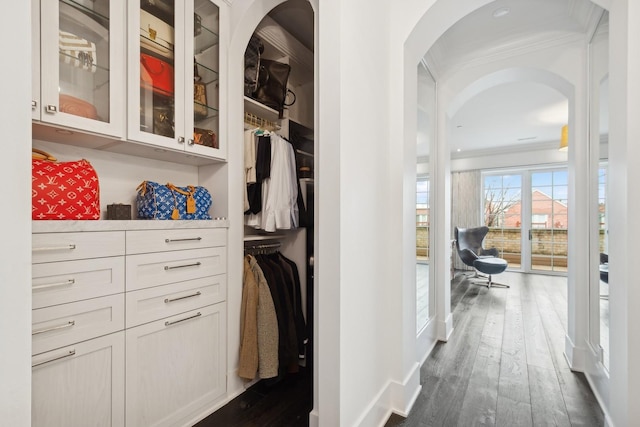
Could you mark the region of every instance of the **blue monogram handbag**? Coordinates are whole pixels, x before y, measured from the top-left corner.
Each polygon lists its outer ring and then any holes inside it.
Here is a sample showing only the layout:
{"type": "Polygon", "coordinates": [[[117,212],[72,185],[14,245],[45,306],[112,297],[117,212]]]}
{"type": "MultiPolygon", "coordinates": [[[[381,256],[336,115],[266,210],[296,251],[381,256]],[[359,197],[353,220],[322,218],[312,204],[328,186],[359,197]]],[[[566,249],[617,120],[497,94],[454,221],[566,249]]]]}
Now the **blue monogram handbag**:
{"type": "Polygon", "coordinates": [[[212,204],[212,199],[208,190],[201,186],[196,186],[178,187],[170,183],[164,185],[150,181],[143,181],[137,188],[137,197],[136,199],[138,219],[183,220],[210,220],[209,210],[212,204]]]}

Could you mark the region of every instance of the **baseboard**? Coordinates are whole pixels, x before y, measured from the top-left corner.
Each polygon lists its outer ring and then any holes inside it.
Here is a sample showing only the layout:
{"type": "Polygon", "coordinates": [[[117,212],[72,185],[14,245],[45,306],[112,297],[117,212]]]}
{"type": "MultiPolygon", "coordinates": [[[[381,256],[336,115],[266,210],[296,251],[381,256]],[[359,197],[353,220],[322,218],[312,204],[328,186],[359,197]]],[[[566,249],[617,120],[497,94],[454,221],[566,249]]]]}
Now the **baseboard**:
{"type": "Polygon", "coordinates": [[[444,321],[438,321],[438,340],[441,341],[447,342],[453,332],[453,324],[452,313],[450,313],[444,321]]]}
{"type": "Polygon", "coordinates": [[[390,380],[372,400],[354,424],[356,426],[383,426],[393,412],[406,418],[418,397],[421,391],[420,378],[420,365],[416,362],[402,383],[390,380]]]}
{"type": "Polygon", "coordinates": [[[587,365],[585,372],[585,376],[596,399],[605,416],[605,426],[614,426],[609,413],[608,400],[604,398],[609,394],[609,380],[608,375],[600,361],[599,350],[588,345],[587,365]]]}
{"type": "Polygon", "coordinates": [[[580,347],[576,346],[568,335],[565,335],[565,348],[564,355],[569,367],[572,371],[579,372],[585,372],[585,363],[588,357],[586,347],[580,347]]]}
{"type": "Polygon", "coordinates": [[[316,409],[315,408],[310,412],[309,417],[309,427],[319,427],[319,415],[316,409]]]}

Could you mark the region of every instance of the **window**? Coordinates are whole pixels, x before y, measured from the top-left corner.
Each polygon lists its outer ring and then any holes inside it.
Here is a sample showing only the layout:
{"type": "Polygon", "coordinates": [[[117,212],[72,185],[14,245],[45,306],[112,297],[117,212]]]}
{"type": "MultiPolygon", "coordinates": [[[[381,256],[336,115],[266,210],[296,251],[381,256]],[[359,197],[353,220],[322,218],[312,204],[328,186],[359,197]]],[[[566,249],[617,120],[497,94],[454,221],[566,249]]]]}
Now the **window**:
{"type": "Polygon", "coordinates": [[[427,177],[419,177],[417,181],[416,190],[416,255],[419,261],[428,261],[429,257],[429,227],[430,221],[429,198],[430,196],[429,181],[427,177]]]}

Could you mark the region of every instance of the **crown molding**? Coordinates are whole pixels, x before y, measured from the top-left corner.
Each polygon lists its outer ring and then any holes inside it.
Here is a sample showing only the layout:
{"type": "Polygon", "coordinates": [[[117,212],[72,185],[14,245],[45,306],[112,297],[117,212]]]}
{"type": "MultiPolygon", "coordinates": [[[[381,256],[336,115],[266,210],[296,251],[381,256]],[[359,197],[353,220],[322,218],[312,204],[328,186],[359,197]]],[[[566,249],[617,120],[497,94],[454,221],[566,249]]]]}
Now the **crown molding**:
{"type": "Polygon", "coordinates": [[[437,68],[437,74],[442,75],[450,75],[465,69],[471,68],[507,59],[557,47],[579,43],[580,44],[585,44],[585,35],[581,33],[566,33],[562,35],[550,34],[538,35],[523,39],[518,40],[508,44],[483,50],[477,50],[470,54],[457,57],[455,62],[451,61],[446,61],[437,62],[438,52],[432,55],[430,50],[427,59],[430,64],[440,64],[437,68]]]}

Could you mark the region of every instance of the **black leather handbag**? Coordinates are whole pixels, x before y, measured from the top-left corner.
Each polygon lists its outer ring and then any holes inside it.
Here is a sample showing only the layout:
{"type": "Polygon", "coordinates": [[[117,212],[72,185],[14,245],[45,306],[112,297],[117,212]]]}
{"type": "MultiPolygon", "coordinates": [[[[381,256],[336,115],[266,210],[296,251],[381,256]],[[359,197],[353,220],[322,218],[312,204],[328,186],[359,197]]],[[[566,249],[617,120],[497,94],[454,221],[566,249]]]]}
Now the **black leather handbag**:
{"type": "Polygon", "coordinates": [[[252,97],[257,101],[279,112],[279,118],[283,117],[284,106],[292,106],[295,102],[295,94],[286,88],[291,70],[290,65],[267,59],[261,59],[258,75],[257,88],[252,97]],[[293,95],[293,100],[287,104],[287,96],[289,93],[293,95]]]}
{"type": "Polygon", "coordinates": [[[253,34],[245,51],[244,60],[245,64],[244,81],[244,96],[252,97],[257,88],[258,75],[260,64],[261,55],[264,50],[264,46],[261,40],[253,34]]]}

